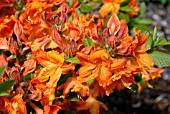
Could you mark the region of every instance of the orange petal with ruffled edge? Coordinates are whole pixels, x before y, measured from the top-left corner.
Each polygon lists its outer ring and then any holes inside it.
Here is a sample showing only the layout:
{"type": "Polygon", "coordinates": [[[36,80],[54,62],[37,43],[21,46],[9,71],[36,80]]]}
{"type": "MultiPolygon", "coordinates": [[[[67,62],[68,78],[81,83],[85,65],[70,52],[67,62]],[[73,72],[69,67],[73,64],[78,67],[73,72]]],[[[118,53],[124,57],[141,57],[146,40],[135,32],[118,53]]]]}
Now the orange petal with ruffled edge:
{"type": "Polygon", "coordinates": [[[100,107],[101,107],[106,110],[108,109],[106,105],[103,103],[90,96],[84,101],[77,102],[77,106],[76,107],[77,111],[84,110],[89,110],[91,114],[99,114],[100,107]]]}

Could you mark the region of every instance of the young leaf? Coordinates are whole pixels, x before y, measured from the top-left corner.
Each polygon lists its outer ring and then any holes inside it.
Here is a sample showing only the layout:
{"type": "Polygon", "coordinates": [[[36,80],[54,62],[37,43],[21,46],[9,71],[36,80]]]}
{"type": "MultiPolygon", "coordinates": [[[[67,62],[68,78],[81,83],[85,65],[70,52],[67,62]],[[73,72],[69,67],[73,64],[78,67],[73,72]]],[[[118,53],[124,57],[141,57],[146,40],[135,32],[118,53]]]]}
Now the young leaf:
{"type": "Polygon", "coordinates": [[[79,17],[81,14],[81,13],[79,9],[80,8],[76,8],[76,11],[79,17]]]}
{"type": "Polygon", "coordinates": [[[66,2],[67,2],[69,6],[71,6],[73,2],[73,0],[66,0],[66,2]]]}
{"type": "Polygon", "coordinates": [[[67,99],[69,99],[71,101],[79,101],[81,100],[77,97],[77,93],[75,92],[70,92],[68,96],[67,95],[67,99]]]}
{"type": "Polygon", "coordinates": [[[0,66],[0,79],[1,79],[4,72],[6,68],[6,66],[0,66]]]}
{"type": "Polygon", "coordinates": [[[127,5],[128,4],[130,0],[123,0],[123,3],[122,1],[120,5],[123,6],[127,5]]]}
{"type": "Polygon", "coordinates": [[[28,74],[22,78],[22,82],[26,82],[27,80],[31,80],[32,74],[30,73],[28,74]]]}
{"type": "Polygon", "coordinates": [[[133,28],[137,28],[138,30],[142,30],[147,32],[150,33],[151,29],[146,25],[140,24],[136,24],[136,26],[135,24],[133,28]]]}
{"type": "Polygon", "coordinates": [[[152,47],[153,40],[152,35],[149,35],[147,40],[146,41],[145,48],[146,50],[150,50],[152,47]]]}
{"type": "Polygon", "coordinates": [[[125,13],[120,12],[118,15],[119,19],[121,20],[125,19],[127,23],[131,20],[130,19],[129,15],[128,15],[125,13]]]}
{"type": "Polygon", "coordinates": [[[141,2],[143,3],[140,3],[140,7],[139,14],[140,12],[139,17],[141,17],[145,14],[146,10],[146,6],[145,2],[141,2]]]}
{"type": "Polygon", "coordinates": [[[65,83],[68,78],[72,76],[72,73],[70,72],[66,74],[61,76],[58,82],[57,83],[58,87],[59,86],[64,83],[65,83]]]}
{"type": "Polygon", "coordinates": [[[84,38],[83,42],[85,47],[91,46],[95,47],[95,45],[91,38],[90,37],[86,35],[84,38]]]}
{"type": "Polygon", "coordinates": [[[157,51],[153,51],[149,53],[150,56],[153,60],[155,64],[155,65],[163,67],[167,67],[170,66],[170,52],[169,52],[162,50],[155,50],[157,51]]]}
{"type": "Polygon", "coordinates": [[[164,38],[159,38],[158,40],[154,42],[153,47],[159,46],[170,45],[170,42],[168,41],[164,38]]]}
{"type": "Polygon", "coordinates": [[[82,11],[87,12],[92,12],[93,10],[90,6],[83,4],[82,3],[79,7],[82,11]]]}
{"type": "Polygon", "coordinates": [[[86,4],[88,6],[92,8],[93,9],[94,9],[98,8],[101,4],[102,3],[94,2],[90,2],[86,4]]]}
{"type": "Polygon", "coordinates": [[[0,96],[5,96],[9,94],[7,91],[2,91],[4,92],[0,92],[0,96]]]}
{"type": "Polygon", "coordinates": [[[86,82],[89,87],[94,81],[94,79],[91,79],[93,80],[88,80],[90,81],[86,82]]]}
{"type": "Polygon", "coordinates": [[[152,19],[148,18],[140,19],[142,18],[136,18],[135,21],[136,23],[141,24],[152,24],[154,21],[152,19]]]}
{"type": "Polygon", "coordinates": [[[153,34],[153,41],[155,41],[157,36],[157,32],[158,30],[156,26],[155,26],[153,34]]]}
{"type": "Polygon", "coordinates": [[[0,93],[6,91],[12,87],[15,82],[15,80],[10,80],[6,81],[0,84],[0,93]]]}
{"type": "Polygon", "coordinates": [[[76,64],[80,64],[80,62],[78,58],[76,57],[78,56],[75,56],[71,58],[68,58],[64,61],[68,62],[71,62],[76,64]]]}
{"type": "Polygon", "coordinates": [[[121,7],[120,10],[122,11],[126,11],[124,12],[128,11],[132,11],[135,10],[128,5],[125,6],[121,7]]]}

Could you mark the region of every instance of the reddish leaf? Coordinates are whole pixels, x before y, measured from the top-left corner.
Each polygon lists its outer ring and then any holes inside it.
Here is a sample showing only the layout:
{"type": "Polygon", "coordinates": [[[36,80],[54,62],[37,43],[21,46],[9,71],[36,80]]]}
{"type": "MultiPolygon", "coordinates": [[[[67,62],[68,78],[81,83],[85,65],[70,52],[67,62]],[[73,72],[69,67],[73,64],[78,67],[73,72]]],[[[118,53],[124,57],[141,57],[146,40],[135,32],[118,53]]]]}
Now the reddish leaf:
{"type": "Polygon", "coordinates": [[[22,34],[23,34],[23,27],[21,23],[20,22],[16,22],[14,26],[14,32],[17,37],[18,44],[19,43],[21,43],[20,39],[22,34]]]}
{"type": "Polygon", "coordinates": [[[121,23],[120,30],[118,32],[118,39],[120,40],[127,35],[128,31],[128,27],[125,20],[123,20],[119,23],[121,23]]]}
{"type": "Polygon", "coordinates": [[[119,31],[120,27],[120,22],[116,14],[113,14],[111,18],[110,16],[110,19],[108,21],[107,26],[109,29],[110,35],[114,35],[119,31]]]}
{"type": "Polygon", "coordinates": [[[53,29],[52,32],[52,37],[55,43],[56,42],[59,46],[61,49],[63,47],[63,43],[60,35],[57,30],[58,29],[53,29]]]}

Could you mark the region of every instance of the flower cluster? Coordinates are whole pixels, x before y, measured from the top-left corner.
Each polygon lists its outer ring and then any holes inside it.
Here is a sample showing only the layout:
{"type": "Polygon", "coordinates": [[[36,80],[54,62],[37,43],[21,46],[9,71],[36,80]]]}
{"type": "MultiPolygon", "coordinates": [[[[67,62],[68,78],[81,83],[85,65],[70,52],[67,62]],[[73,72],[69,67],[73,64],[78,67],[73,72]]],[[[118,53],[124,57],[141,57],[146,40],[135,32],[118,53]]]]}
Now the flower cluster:
{"type": "MultiPolygon", "coordinates": [[[[4,72],[0,74],[0,88],[5,88],[0,91],[0,112],[11,114],[26,114],[32,112],[39,114],[56,114],[61,110],[81,112],[84,109],[87,113],[98,114],[101,108],[107,110],[107,106],[98,100],[98,96],[102,97],[111,93],[116,90],[120,91],[125,88],[131,89],[132,84],[136,84],[135,77],[142,75],[142,79],[145,83],[160,76],[163,71],[164,70],[154,67],[154,62],[148,52],[153,46],[148,45],[148,40],[150,35],[135,28],[129,33],[129,28],[125,19],[120,20],[117,15],[119,12],[120,4],[126,2],[123,0],[104,0],[100,3],[96,0],[91,1],[89,0],[18,0],[0,0],[0,65],[4,72]],[[102,7],[99,10],[99,15],[94,13],[88,13],[88,10],[96,4],[102,7]]],[[[130,18],[138,15],[139,8],[137,4],[137,0],[131,0],[127,3],[129,9],[125,12],[130,18]]]]}

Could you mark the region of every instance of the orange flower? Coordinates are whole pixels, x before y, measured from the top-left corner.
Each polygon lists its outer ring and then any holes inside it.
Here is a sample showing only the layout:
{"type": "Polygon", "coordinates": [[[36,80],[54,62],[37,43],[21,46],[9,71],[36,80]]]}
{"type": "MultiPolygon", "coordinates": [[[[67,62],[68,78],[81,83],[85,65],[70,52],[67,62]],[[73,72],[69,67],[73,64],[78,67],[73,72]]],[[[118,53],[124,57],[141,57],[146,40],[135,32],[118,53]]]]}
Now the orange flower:
{"type": "Polygon", "coordinates": [[[14,17],[13,15],[9,17],[7,16],[3,18],[0,18],[0,37],[4,38],[4,37],[8,38],[8,37],[12,36],[14,24],[15,24],[16,20],[15,15],[14,17]]]}
{"type": "Polygon", "coordinates": [[[77,80],[76,75],[73,70],[72,73],[72,77],[68,78],[66,82],[60,86],[59,85],[58,90],[60,90],[64,88],[63,93],[64,98],[67,97],[67,96],[70,91],[73,92],[77,92],[81,97],[85,97],[89,95],[89,88],[87,84],[85,83],[81,83],[77,80]]]}
{"type": "Polygon", "coordinates": [[[37,63],[35,59],[29,59],[25,61],[21,69],[24,68],[25,68],[24,73],[23,71],[23,76],[24,76],[32,72],[36,69],[37,65],[37,63]]]}
{"type": "Polygon", "coordinates": [[[137,0],[130,0],[130,3],[129,1],[128,5],[135,10],[131,11],[127,12],[127,13],[130,17],[137,16],[138,15],[139,7],[137,4],[137,0]]]}
{"type": "Polygon", "coordinates": [[[22,94],[17,94],[19,95],[16,95],[9,100],[7,101],[5,101],[5,108],[8,110],[9,114],[27,114],[27,110],[25,104],[25,103],[22,98],[22,94]]]}
{"type": "Polygon", "coordinates": [[[91,96],[90,96],[84,101],[77,102],[77,106],[76,107],[77,111],[84,110],[90,110],[88,111],[92,114],[99,114],[100,108],[101,107],[106,110],[108,109],[106,105],[103,103],[97,100],[91,96]]]}
{"type": "Polygon", "coordinates": [[[0,50],[9,50],[9,46],[7,40],[4,38],[0,38],[0,50]]]}
{"type": "Polygon", "coordinates": [[[93,51],[90,55],[86,55],[82,53],[78,52],[76,53],[78,54],[76,54],[80,61],[80,62],[83,66],[80,67],[77,73],[78,74],[80,75],[77,78],[78,81],[82,82],[86,82],[93,79],[97,79],[97,80],[99,83],[99,85],[105,87],[108,80],[111,76],[112,74],[109,68],[110,68],[110,57],[109,53],[106,52],[106,50],[99,48],[95,48],[97,49],[93,51]]]}
{"type": "Polygon", "coordinates": [[[72,20],[74,21],[70,22],[68,21],[66,25],[68,29],[68,32],[67,33],[70,39],[72,39],[76,41],[78,40],[82,40],[84,37],[84,36],[88,34],[88,32],[90,32],[92,27],[91,26],[91,25],[93,21],[94,20],[89,20],[89,21],[84,17],[86,16],[80,15],[78,18],[78,15],[76,11],[74,10],[73,9],[72,16],[72,20]]]}
{"type": "Polygon", "coordinates": [[[99,9],[99,14],[104,17],[108,15],[109,13],[118,14],[120,7],[120,3],[123,1],[121,0],[103,0],[103,4],[100,10],[99,9]]]}
{"type": "Polygon", "coordinates": [[[161,76],[161,73],[165,70],[158,68],[152,68],[150,72],[149,71],[149,75],[143,75],[144,80],[146,81],[153,80],[161,76]]]}
{"type": "Polygon", "coordinates": [[[24,35],[22,37],[23,40],[26,41],[31,41],[37,37],[41,37],[47,34],[49,34],[49,31],[48,26],[43,20],[41,17],[42,17],[42,13],[44,9],[45,10],[52,7],[52,5],[51,4],[45,5],[47,4],[40,2],[38,2],[34,1],[36,2],[27,3],[26,6],[26,11],[22,13],[21,14],[19,18],[20,21],[23,26],[24,32],[23,30],[24,35]]]}

